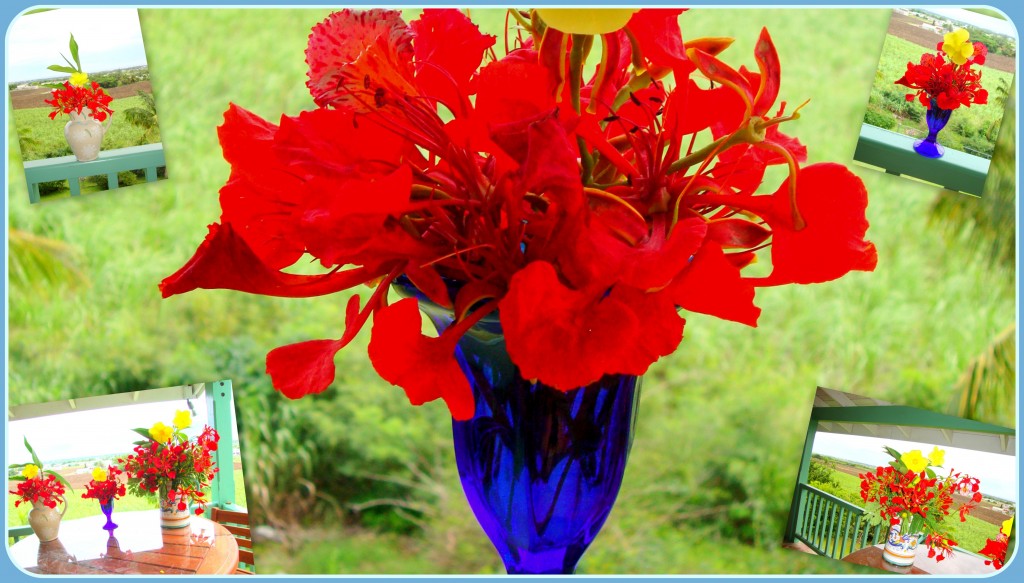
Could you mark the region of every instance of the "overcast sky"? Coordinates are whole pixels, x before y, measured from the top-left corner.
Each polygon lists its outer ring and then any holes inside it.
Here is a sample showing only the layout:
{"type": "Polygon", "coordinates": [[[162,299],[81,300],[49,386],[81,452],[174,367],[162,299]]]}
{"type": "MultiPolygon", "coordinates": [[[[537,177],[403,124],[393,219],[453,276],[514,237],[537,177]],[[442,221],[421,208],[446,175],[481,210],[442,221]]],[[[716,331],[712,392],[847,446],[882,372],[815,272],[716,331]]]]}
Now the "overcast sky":
{"type": "Polygon", "coordinates": [[[955,8],[933,8],[929,7],[925,11],[969,24],[985,30],[1008,36],[1015,39],[1017,35],[1014,25],[1010,21],[995,18],[967,10],[955,8]]]}
{"type": "MultiPolygon", "coordinates": [[[[171,425],[175,411],[188,409],[187,401],[182,400],[121,406],[104,409],[81,411],[28,419],[11,421],[8,426],[8,464],[31,462],[31,455],[24,449],[23,442],[25,436],[45,465],[49,459],[53,461],[131,452],[134,441],[144,439],[131,429],[141,427],[149,428],[158,421],[171,425]]],[[[208,422],[205,395],[191,400],[194,410],[192,426],[184,432],[190,436],[198,435],[208,422]]],[[[235,429],[234,440],[239,439],[235,429]]]]}
{"type": "MultiPolygon", "coordinates": [[[[952,469],[980,479],[982,492],[1017,503],[1017,464],[1016,457],[1012,455],[1003,455],[950,447],[942,448],[946,452],[943,469],[947,472],[952,469]]],[[[884,451],[883,446],[889,446],[903,453],[916,449],[921,450],[926,457],[931,451],[935,444],[930,444],[820,432],[815,435],[812,452],[819,454],[862,463],[872,466],[887,465],[892,458],[884,451]]]]}
{"type": "Polygon", "coordinates": [[[79,55],[83,70],[88,73],[147,65],[137,9],[109,9],[67,8],[20,16],[10,25],[6,41],[8,83],[62,75],[46,68],[53,64],[66,65],[60,55],[64,55],[73,62],[68,49],[69,36],[73,33],[80,48],[79,55]]]}

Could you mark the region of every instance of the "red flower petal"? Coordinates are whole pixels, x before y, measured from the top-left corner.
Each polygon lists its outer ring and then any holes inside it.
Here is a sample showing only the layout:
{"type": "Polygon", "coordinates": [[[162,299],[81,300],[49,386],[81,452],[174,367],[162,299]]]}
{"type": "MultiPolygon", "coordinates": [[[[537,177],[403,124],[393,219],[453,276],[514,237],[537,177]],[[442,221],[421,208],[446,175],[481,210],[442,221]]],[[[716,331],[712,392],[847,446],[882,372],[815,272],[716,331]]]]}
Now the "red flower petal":
{"type": "Polygon", "coordinates": [[[313,28],[306,52],[306,61],[309,66],[307,86],[316,103],[322,107],[330,106],[358,111],[367,110],[379,104],[375,99],[378,89],[393,89],[408,82],[412,75],[409,65],[412,57],[411,36],[399,11],[381,9],[361,10],[344,9],[331,15],[313,28]]]}
{"type": "Polygon", "coordinates": [[[719,245],[706,240],[688,268],[684,270],[670,287],[669,292],[675,303],[687,310],[706,314],[756,327],[761,310],[753,304],[755,292],[753,286],[740,276],[740,270],[729,261],[719,245]]]}
{"type": "Polygon", "coordinates": [[[426,337],[421,332],[422,321],[418,308],[418,302],[412,298],[407,298],[377,311],[374,316],[374,323],[368,351],[371,362],[380,376],[392,384],[403,388],[410,402],[415,406],[440,398],[444,400],[455,420],[465,420],[472,417],[475,409],[472,391],[454,356],[455,347],[458,337],[452,335],[459,332],[454,326],[439,337],[426,337]]]}
{"type": "Polygon", "coordinates": [[[624,373],[640,375],[645,374],[650,365],[661,357],[671,354],[678,346],[682,340],[685,320],[678,315],[677,309],[669,294],[665,292],[647,293],[639,289],[621,285],[614,287],[609,297],[622,302],[631,310],[638,322],[638,333],[635,341],[620,344],[622,350],[626,353],[623,358],[628,362],[622,369],[624,373]]]}
{"type": "Polygon", "coordinates": [[[669,9],[650,8],[638,10],[631,18],[626,27],[636,39],[643,57],[653,66],[671,68],[676,71],[677,81],[682,83],[682,77],[693,70],[693,66],[687,57],[679,26],[679,17],[685,9],[669,9]]]}
{"type": "Polygon", "coordinates": [[[363,268],[359,268],[316,276],[285,273],[271,269],[257,257],[241,238],[233,230],[230,224],[216,224],[209,225],[209,234],[189,261],[176,272],[162,281],[159,287],[164,298],[201,288],[208,289],[230,289],[248,293],[284,297],[312,297],[338,292],[383,275],[386,271],[373,271],[363,268]]]}
{"type": "Polygon", "coordinates": [[[325,391],[335,378],[334,356],[343,346],[340,340],[313,340],[276,348],[267,354],[266,371],[271,377],[274,387],[288,398],[297,399],[306,395],[325,391]]]}
{"type": "Polygon", "coordinates": [[[773,230],[772,254],[773,270],[769,277],[751,281],[758,285],[778,285],[790,283],[810,284],[834,280],[853,270],[873,271],[878,260],[875,246],[864,238],[868,227],[865,211],[868,202],[866,190],[861,180],[841,164],[827,163],[810,165],[801,169],[797,178],[796,205],[807,226],[800,230],[793,230],[789,199],[788,184],[784,183],[774,195],[774,216],[765,216],[773,230]]]}
{"type": "Polygon", "coordinates": [[[458,9],[424,9],[420,18],[410,23],[410,28],[415,38],[414,46],[416,77],[416,82],[421,93],[445,103],[455,114],[464,113],[464,105],[469,106],[467,97],[470,92],[470,80],[480,65],[484,52],[495,44],[496,37],[481,34],[478,27],[458,9]]]}
{"type": "Polygon", "coordinates": [[[487,126],[493,140],[510,155],[518,159],[524,159],[528,141],[527,134],[530,124],[547,116],[555,110],[554,95],[554,81],[549,71],[537,62],[537,53],[531,50],[522,49],[484,67],[479,74],[474,117],[487,126]]]}
{"type": "Polygon", "coordinates": [[[554,268],[547,262],[535,262],[514,274],[506,295],[500,302],[500,316],[509,355],[518,366],[524,378],[536,379],[559,390],[567,391],[593,383],[607,373],[625,372],[635,367],[630,365],[630,355],[620,347],[634,342],[638,334],[637,316],[619,299],[595,297],[570,289],[560,282],[554,268]]]}

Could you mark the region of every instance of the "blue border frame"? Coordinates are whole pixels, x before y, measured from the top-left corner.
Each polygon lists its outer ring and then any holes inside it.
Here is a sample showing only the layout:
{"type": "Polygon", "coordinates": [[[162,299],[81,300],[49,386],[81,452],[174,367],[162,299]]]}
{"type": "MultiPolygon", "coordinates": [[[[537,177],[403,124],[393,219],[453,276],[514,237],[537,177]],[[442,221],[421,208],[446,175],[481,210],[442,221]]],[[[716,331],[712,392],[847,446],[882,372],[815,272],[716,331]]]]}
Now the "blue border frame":
{"type": "MultiPolygon", "coordinates": [[[[1020,22],[1024,21],[1024,3],[1012,0],[991,0],[988,4],[959,2],[945,0],[923,3],[866,2],[858,5],[832,0],[790,0],[784,4],[773,4],[763,0],[749,0],[744,2],[695,0],[688,2],[658,0],[638,1],[578,0],[539,0],[528,4],[532,6],[550,5],[591,7],[604,5],[617,6],[674,6],[748,8],[840,8],[940,7],[982,7],[998,9],[1005,14],[1018,30],[1017,36],[1020,41],[1020,22]]],[[[146,8],[271,7],[285,4],[266,0],[221,0],[215,4],[205,5],[194,2],[167,0],[140,0],[136,1],[114,0],[94,3],[71,0],[66,0],[53,7],[90,6],[120,6],[146,8]]],[[[847,581],[871,581],[879,576],[827,576],[783,574],[779,575],[662,575],[640,576],[576,576],[613,581],[624,581],[639,577],[661,579],[683,579],[701,581],[759,578],[768,579],[798,579],[806,581],[825,581],[835,579],[847,581]]],[[[404,3],[357,0],[332,1],[308,0],[289,8],[398,5],[403,6],[444,6],[507,7],[509,2],[479,1],[447,2],[432,0],[421,0],[404,3]]],[[[1020,270],[1021,240],[1020,236],[1021,212],[1019,201],[1020,155],[1020,124],[1018,119],[1016,138],[1018,144],[1016,165],[1018,202],[1017,209],[1017,324],[1020,329],[1020,270]]],[[[7,244],[4,240],[4,260],[0,268],[4,278],[4,286],[0,295],[0,314],[5,324],[2,339],[4,357],[0,364],[0,371],[6,380],[7,365],[7,281],[6,266],[7,244]]],[[[5,32],[5,48],[8,27],[16,16],[26,9],[43,5],[20,0],[0,5],[0,22],[5,32]]],[[[381,580],[398,581],[413,581],[419,579],[455,578],[481,580],[495,578],[490,576],[345,576],[344,580],[361,581],[381,580]]],[[[15,567],[5,555],[0,562],[0,577],[4,581],[28,581],[31,576],[15,567]]],[[[1017,552],[1012,559],[995,577],[1005,581],[1010,575],[1017,579],[1024,575],[1024,560],[1017,558],[1022,552],[1017,552]]],[[[4,123],[4,188],[8,181],[7,103],[1,115],[4,123]]],[[[300,577],[307,579],[336,579],[340,577],[288,575],[260,577],[264,579],[282,580],[300,577]]],[[[1018,398],[1017,427],[1020,428],[1020,405],[1021,385],[1018,377],[1018,398]]],[[[1024,499],[1024,490],[1018,465],[1018,488],[1020,499],[1024,499]]],[[[1017,347],[1017,362],[1021,363],[1022,349],[1019,341],[1017,347]]],[[[1018,85],[1017,106],[1020,112],[1022,93],[1018,85]]],[[[4,222],[9,220],[5,195],[4,200],[4,222]]],[[[532,580],[557,580],[553,577],[537,577],[532,580]]],[[[0,66],[6,79],[6,59],[0,66]]],[[[6,444],[6,424],[0,445],[6,444]]],[[[126,577],[126,580],[143,580],[147,577],[126,577]]],[[[213,580],[213,577],[198,577],[190,580],[213,580]]],[[[1016,70],[1020,71],[1020,55],[1018,51],[1016,70]]],[[[81,578],[57,575],[58,579],[81,578]]],[[[5,380],[4,402],[6,407],[7,397],[5,380]]]]}

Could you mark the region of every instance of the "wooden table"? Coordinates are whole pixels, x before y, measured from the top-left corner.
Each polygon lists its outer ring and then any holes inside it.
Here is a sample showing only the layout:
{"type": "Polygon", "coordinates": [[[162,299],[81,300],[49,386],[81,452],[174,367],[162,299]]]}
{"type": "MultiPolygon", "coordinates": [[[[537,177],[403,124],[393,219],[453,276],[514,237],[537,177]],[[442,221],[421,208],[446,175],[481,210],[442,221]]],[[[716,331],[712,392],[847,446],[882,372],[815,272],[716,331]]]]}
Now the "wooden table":
{"type": "Polygon", "coordinates": [[[995,573],[996,569],[990,565],[985,565],[983,558],[954,550],[953,555],[942,561],[937,561],[933,558],[928,558],[928,547],[922,544],[918,545],[913,566],[909,569],[896,567],[884,561],[882,557],[884,545],[881,544],[860,549],[841,559],[846,562],[873,567],[897,573],[912,574],[958,575],[971,574],[988,574],[995,573]]]}
{"type": "Polygon", "coordinates": [[[35,535],[26,537],[9,548],[10,555],[15,564],[30,572],[49,574],[165,574],[180,575],[203,574],[232,574],[238,566],[238,548],[236,540],[226,528],[207,519],[195,516],[191,517],[191,527],[174,530],[161,530],[158,510],[117,513],[115,502],[113,520],[119,527],[111,532],[102,529],[105,519],[103,515],[61,522],[58,539],[41,544],[35,535]]]}

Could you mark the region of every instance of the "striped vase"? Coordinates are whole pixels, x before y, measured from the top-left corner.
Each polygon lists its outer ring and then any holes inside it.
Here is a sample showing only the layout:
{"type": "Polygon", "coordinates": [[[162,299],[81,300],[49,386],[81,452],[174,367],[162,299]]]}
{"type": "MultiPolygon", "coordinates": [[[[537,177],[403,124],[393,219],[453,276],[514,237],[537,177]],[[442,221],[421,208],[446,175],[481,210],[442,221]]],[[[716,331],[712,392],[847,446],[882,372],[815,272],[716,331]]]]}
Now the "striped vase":
{"type": "Polygon", "coordinates": [[[899,567],[911,567],[914,562],[919,539],[918,534],[901,534],[901,530],[900,525],[895,525],[889,530],[889,535],[883,549],[883,560],[892,565],[899,567]]]}
{"type": "Polygon", "coordinates": [[[165,490],[161,489],[158,495],[160,500],[160,512],[161,528],[173,530],[190,527],[191,513],[187,508],[184,510],[179,510],[177,501],[170,500],[165,490]]]}

